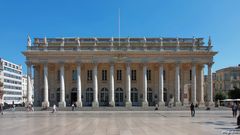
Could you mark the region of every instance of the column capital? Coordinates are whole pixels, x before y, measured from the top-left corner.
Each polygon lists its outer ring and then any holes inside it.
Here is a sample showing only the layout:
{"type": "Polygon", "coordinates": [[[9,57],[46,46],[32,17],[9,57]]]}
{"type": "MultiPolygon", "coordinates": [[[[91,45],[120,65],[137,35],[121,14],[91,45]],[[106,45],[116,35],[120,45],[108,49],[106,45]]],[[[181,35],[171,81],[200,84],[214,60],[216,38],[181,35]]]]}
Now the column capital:
{"type": "Polygon", "coordinates": [[[215,62],[210,62],[206,64],[209,65],[207,66],[211,68],[214,63],[215,62]]]}
{"type": "Polygon", "coordinates": [[[199,66],[201,70],[202,69],[204,68],[204,64],[200,64],[199,66]]]}
{"type": "Polygon", "coordinates": [[[180,66],[181,62],[179,61],[178,60],[175,64],[176,66],[180,66]]]}
{"type": "Polygon", "coordinates": [[[110,62],[110,64],[109,62],[110,66],[114,66],[115,64],[115,62],[110,62]]]}
{"type": "Polygon", "coordinates": [[[83,64],[79,61],[77,61],[76,64],[77,66],[81,66],[83,64]]]}
{"type": "Polygon", "coordinates": [[[139,66],[141,68],[145,67],[143,66],[148,67],[148,63],[140,63],[139,66]]]}
{"type": "Polygon", "coordinates": [[[180,63],[179,61],[175,63],[175,66],[178,67],[181,65],[181,61],[180,63]]]}
{"type": "Polygon", "coordinates": [[[129,67],[132,65],[130,64],[132,63],[128,62],[127,61],[126,66],[130,66],[129,67]]]}
{"type": "Polygon", "coordinates": [[[44,66],[48,66],[48,63],[46,62],[43,63],[44,66]]]}
{"type": "Polygon", "coordinates": [[[28,66],[29,66],[33,65],[31,61],[27,61],[24,63],[28,66]]]}

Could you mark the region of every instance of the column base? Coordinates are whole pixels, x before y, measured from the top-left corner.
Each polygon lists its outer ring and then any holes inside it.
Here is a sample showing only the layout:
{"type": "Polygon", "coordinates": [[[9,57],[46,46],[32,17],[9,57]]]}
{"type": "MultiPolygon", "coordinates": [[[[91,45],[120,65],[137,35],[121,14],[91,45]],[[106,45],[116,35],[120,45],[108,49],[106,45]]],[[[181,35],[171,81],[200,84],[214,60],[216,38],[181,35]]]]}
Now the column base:
{"type": "Polygon", "coordinates": [[[42,108],[48,108],[49,106],[49,102],[48,101],[44,101],[43,103],[42,101],[42,108]]]}
{"type": "Polygon", "coordinates": [[[160,101],[159,103],[158,101],[158,107],[165,107],[165,102],[164,101],[160,101]]]}
{"type": "Polygon", "coordinates": [[[205,103],[202,101],[200,101],[198,106],[201,107],[205,107],[205,103]]]}
{"type": "Polygon", "coordinates": [[[143,101],[142,104],[143,109],[144,108],[148,107],[148,102],[147,101],[143,101]]]}
{"type": "Polygon", "coordinates": [[[66,106],[66,102],[64,100],[63,102],[59,102],[58,104],[59,108],[67,107],[66,106]]]}
{"type": "Polygon", "coordinates": [[[110,107],[115,107],[115,102],[114,101],[110,101],[109,104],[110,107]]]}
{"type": "Polygon", "coordinates": [[[82,107],[82,103],[83,102],[80,101],[76,102],[77,107],[82,107]]]}
{"type": "Polygon", "coordinates": [[[207,104],[208,107],[214,107],[214,105],[215,105],[213,101],[209,102],[207,104]]]}
{"type": "Polygon", "coordinates": [[[183,102],[183,106],[189,106],[190,104],[190,102],[183,102]]]}
{"type": "Polygon", "coordinates": [[[126,102],[125,103],[125,107],[129,108],[132,107],[132,102],[128,101],[126,102]]]}
{"type": "Polygon", "coordinates": [[[96,108],[99,107],[99,102],[93,101],[92,103],[92,107],[96,108]]]}
{"type": "Polygon", "coordinates": [[[175,102],[174,105],[177,106],[182,106],[182,104],[179,100],[179,102],[175,102]]]}

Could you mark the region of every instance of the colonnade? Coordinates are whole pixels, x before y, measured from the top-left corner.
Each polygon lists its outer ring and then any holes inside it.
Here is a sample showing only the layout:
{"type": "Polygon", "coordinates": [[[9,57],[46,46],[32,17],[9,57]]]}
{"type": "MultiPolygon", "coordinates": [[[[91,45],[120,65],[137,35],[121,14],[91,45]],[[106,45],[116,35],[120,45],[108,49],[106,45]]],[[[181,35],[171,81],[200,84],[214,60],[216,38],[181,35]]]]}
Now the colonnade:
{"type": "MultiPolygon", "coordinates": [[[[158,95],[158,106],[165,106],[164,99],[164,64],[160,62],[158,70],[159,74],[158,95]]],[[[131,68],[130,63],[126,63],[126,94],[125,107],[132,107],[131,96],[131,68]]],[[[175,97],[174,96],[175,101],[174,102],[176,106],[182,105],[180,98],[180,63],[175,63],[175,89],[174,93],[175,97]]],[[[93,67],[93,90],[94,92],[93,96],[93,100],[92,107],[99,107],[98,92],[98,65],[96,62],[93,67]]],[[[64,63],[60,63],[60,98],[59,107],[66,107],[65,94],[65,82],[64,63]]],[[[42,106],[49,107],[48,85],[48,64],[44,62],[43,67],[44,91],[44,95],[43,99],[42,106]]],[[[142,107],[148,107],[147,92],[148,85],[147,81],[147,63],[144,63],[142,67],[142,74],[143,82],[142,86],[143,90],[143,94],[142,107]]],[[[115,98],[114,93],[115,88],[114,79],[115,78],[114,73],[114,67],[115,67],[114,63],[110,63],[110,77],[109,81],[110,81],[109,85],[110,91],[109,106],[115,106],[115,98]]],[[[78,63],[76,68],[77,72],[77,80],[76,84],[77,92],[77,106],[82,107],[82,102],[81,98],[82,88],[81,67],[82,63],[78,63]]],[[[197,89],[196,65],[197,64],[193,63],[191,69],[192,72],[191,77],[192,77],[191,82],[191,102],[197,103],[197,97],[196,99],[197,89]]],[[[208,78],[207,101],[209,105],[213,103],[213,98],[212,77],[212,72],[211,70],[212,66],[211,62],[208,66],[208,78]]],[[[28,84],[27,91],[27,99],[28,103],[32,103],[32,88],[30,87],[31,77],[32,76],[31,72],[31,68],[32,64],[27,62],[27,80],[28,84]]],[[[200,102],[198,103],[204,104],[204,81],[203,66],[201,66],[200,71],[200,102]]]]}

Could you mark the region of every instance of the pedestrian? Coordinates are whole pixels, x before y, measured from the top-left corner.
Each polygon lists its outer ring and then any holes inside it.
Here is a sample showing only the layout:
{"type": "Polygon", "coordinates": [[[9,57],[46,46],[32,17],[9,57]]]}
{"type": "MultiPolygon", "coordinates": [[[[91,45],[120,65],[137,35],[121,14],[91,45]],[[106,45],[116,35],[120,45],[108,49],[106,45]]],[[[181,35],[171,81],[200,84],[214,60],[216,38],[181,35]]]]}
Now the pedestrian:
{"type": "Polygon", "coordinates": [[[233,117],[236,117],[237,115],[237,113],[238,107],[236,103],[233,103],[232,108],[233,117]]]}
{"type": "Polygon", "coordinates": [[[31,106],[30,102],[27,106],[27,111],[29,112],[31,110],[31,106]]]}
{"type": "Polygon", "coordinates": [[[240,113],[237,118],[237,123],[238,127],[236,128],[240,128],[240,113]]]}
{"type": "Polygon", "coordinates": [[[158,110],[158,104],[155,105],[155,110],[158,110]]]}
{"type": "Polygon", "coordinates": [[[52,113],[55,113],[56,111],[56,105],[54,103],[52,113]]]}
{"type": "Polygon", "coordinates": [[[195,104],[191,103],[190,108],[191,112],[191,116],[194,117],[195,115],[195,110],[194,105],[195,104]]]}
{"type": "Polygon", "coordinates": [[[13,100],[12,103],[12,111],[15,111],[15,105],[13,100]]]}
{"type": "Polygon", "coordinates": [[[33,104],[30,104],[30,110],[33,111],[34,111],[33,104]]]}
{"type": "Polygon", "coordinates": [[[76,110],[75,109],[75,105],[73,103],[72,105],[72,111],[76,110]]]}
{"type": "Polygon", "coordinates": [[[3,114],[3,105],[4,104],[0,103],[0,112],[2,116],[3,114]]]}

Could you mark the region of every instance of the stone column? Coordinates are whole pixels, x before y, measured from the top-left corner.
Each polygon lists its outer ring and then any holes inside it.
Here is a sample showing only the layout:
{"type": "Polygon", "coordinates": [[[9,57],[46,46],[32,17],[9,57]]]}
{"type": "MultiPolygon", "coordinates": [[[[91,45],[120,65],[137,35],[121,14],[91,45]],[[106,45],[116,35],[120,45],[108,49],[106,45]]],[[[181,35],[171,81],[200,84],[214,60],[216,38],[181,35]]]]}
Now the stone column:
{"type": "Polygon", "coordinates": [[[143,98],[142,107],[147,107],[148,106],[147,95],[147,67],[145,63],[143,66],[143,98]]]}
{"type": "Polygon", "coordinates": [[[81,92],[82,92],[81,87],[81,65],[79,62],[77,65],[77,105],[78,107],[82,107],[81,92]]]}
{"type": "Polygon", "coordinates": [[[66,106],[65,97],[65,83],[64,76],[65,78],[64,73],[64,64],[62,64],[64,63],[60,64],[60,98],[59,107],[65,107],[66,106]]]}
{"type": "Polygon", "coordinates": [[[115,106],[114,91],[114,64],[111,64],[110,67],[110,93],[111,91],[110,96],[111,96],[110,99],[109,105],[113,107],[115,106]]]}
{"type": "Polygon", "coordinates": [[[43,108],[48,107],[49,107],[49,103],[48,88],[48,65],[46,62],[44,65],[44,101],[42,103],[42,107],[45,107],[43,108]]]}
{"type": "Polygon", "coordinates": [[[127,97],[125,105],[127,107],[131,107],[132,106],[131,97],[131,73],[130,64],[128,63],[127,62],[126,69],[127,67],[126,72],[126,99],[127,97]]]}
{"type": "Polygon", "coordinates": [[[97,77],[98,70],[97,65],[98,67],[97,63],[94,64],[93,75],[93,82],[94,96],[94,100],[92,104],[92,107],[99,107],[98,96],[98,77],[97,79],[98,75],[97,77]]]}
{"type": "Polygon", "coordinates": [[[32,73],[31,64],[29,63],[27,63],[27,102],[26,107],[28,104],[32,104],[32,81],[31,83],[32,73]]]}
{"type": "Polygon", "coordinates": [[[180,70],[179,63],[176,64],[175,79],[175,106],[181,106],[182,105],[180,99],[180,70]]]}
{"type": "Polygon", "coordinates": [[[213,106],[214,105],[213,98],[213,87],[212,84],[213,86],[212,81],[212,69],[211,71],[212,65],[214,63],[209,63],[208,66],[208,106],[213,106]]]}
{"type": "Polygon", "coordinates": [[[192,89],[191,87],[192,91],[192,96],[191,94],[192,98],[192,103],[195,104],[197,103],[196,96],[196,64],[193,64],[192,67],[192,89]]]}
{"type": "Polygon", "coordinates": [[[162,63],[159,67],[159,104],[158,102],[159,108],[161,106],[165,106],[164,97],[164,85],[163,70],[163,66],[162,63]]]}
{"type": "Polygon", "coordinates": [[[204,65],[201,65],[200,68],[200,99],[199,106],[204,107],[205,106],[204,99],[204,72],[203,68],[204,70],[204,65]]]}

